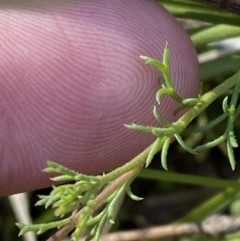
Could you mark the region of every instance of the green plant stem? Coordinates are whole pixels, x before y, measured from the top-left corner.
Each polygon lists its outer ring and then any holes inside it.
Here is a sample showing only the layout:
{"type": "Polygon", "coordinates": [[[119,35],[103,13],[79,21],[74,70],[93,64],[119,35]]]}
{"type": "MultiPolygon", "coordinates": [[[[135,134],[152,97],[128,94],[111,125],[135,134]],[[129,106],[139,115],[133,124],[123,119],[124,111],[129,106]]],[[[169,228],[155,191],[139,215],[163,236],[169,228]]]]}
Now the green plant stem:
{"type": "Polygon", "coordinates": [[[156,0],[156,1],[161,3],[164,7],[174,15],[179,18],[189,19],[200,20],[200,21],[212,23],[217,24],[229,24],[237,26],[239,26],[240,18],[240,16],[223,10],[217,9],[213,7],[200,3],[190,0],[156,0]]]}
{"type": "Polygon", "coordinates": [[[199,47],[215,41],[217,41],[227,39],[231,37],[236,37],[240,35],[240,27],[227,25],[220,24],[218,25],[211,26],[191,35],[191,39],[196,47],[199,47]]]}
{"type": "Polygon", "coordinates": [[[205,177],[198,176],[185,174],[182,174],[171,172],[160,171],[148,169],[144,169],[139,173],[138,177],[143,178],[152,179],[161,181],[165,181],[182,183],[186,183],[191,185],[195,185],[208,186],[219,188],[239,188],[240,190],[240,183],[236,181],[231,181],[222,179],[205,177]]]}
{"type": "Polygon", "coordinates": [[[101,180],[101,182],[106,183],[111,182],[111,181],[127,172],[132,171],[130,170],[135,170],[134,174],[136,174],[139,170],[140,167],[141,169],[144,165],[151,149],[153,145],[152,143],[151,145],[138,155],[129,162],[124,165],[123,166],[118,168],[103,176],[99,176],[99,177],[101,180]]]}
{"type": "MultiPolygon", "coordinates": [[[[193,119],[195,118],[204,110],[217,98],[225,92],[230,89],[236,84],[239,79],[240,81],[240,71],[210,91],[199,97],[197,104],[194,106],[181,117],[176,123],[180,125],[179,130],[180,131],[184,130],[193,119]]],[[[141,153],[130,161],[121,167],[118,168],[109,173],[104,176],[99,176],[100,180],[105,183],[107,183],[111,181],[125,173],[130,171],[136,169],[136,172],[134,172],[134,176],[138,171],[138,169],[143,167],[144,166],[150,151],[152,148],[153,144],[152,144],[141,153]]],[[[163,142],[162,145],[159,145],[159,152],[162,148],[163,142]]]]}
{"type": "Polygon", "coordinates": [[[239,71],[224,82],[205,94],[200,97],[198,103],[194,106],[185,114],[179,119],[179,122],[183,122],[182,123],[184,126],[184,128],[195,118],[204,110],[217,98],[228,90],[232,88],[237,82],[238,81],[240,81],[240,71],[239,71]]]}
{"type": "MultiPolygon", "coordinates": [[[[92,212],[94,211],[104,203],[106,199],[126,182],[136,175],[141,169],[144,165],[150,152],[152,148],[153,143],[141,153],[132,160],[123,166],[103,176],[99,176],[100,181],[102,184],[112,182],[112,183],[97,196],[92,207],[92,212]]],[[[187,125],[207,107],[218,97],[226,91],[234,86],[240,78],[240,72],[238,72],[223,83],[218,86],[212,90],[208,92],[199,98],[197,104],[194,106],[179,119],[176,123],[180,123],[181,129],[180,131],[186,128],[187,125]]],[[[81,214],[82,210],[81,210],[71,218],[73,223],[69,224],[58,231],[53,235],[56,237],[64,237],[68,233],[74,228],[74,223],[78,223],[78,219],[81,214]]],[[[214,181],[216,186],[228,185],[230,184],[223,181],[218,182],[214,181]]],[[[54,240],[61,240],[58,238],[56,239],[52,237],[47,241],[54,240]]],[[[158,146],[161,150],[163,142],[158,146]]],[[[196,179],[195,178],[195,182],[200,181],[196,179]]],[[[200,180],[203,184],[204,181],[205,180],[200,180]]]]}
{"type": "Polygon", "coordinates": [[[240,189],[238,188],[228,188],[228,189],[222,192],[217,194],[213,197],[205,202],[201,205],[191,211],[186,215],[182,218],[178,220],[177,221],[176,223],[190,222],[195,221],[199,221],[210,215],[220,211],[222,210],[234,200],[239,197],[240,193],[240,189]]]}
{"type": "Polygon", "coordinates": [[[21,230],[19,234],[19,236],[27,232],[32,231],[33,231],[40,234],[43,233],[48,230],[51,229],[67,225],[69,225],[70,221],[69,218],[64,219],[59,221],[52,222],[45,224],[37,224],[29,226],[23,225],[19,223],[16,223],[16,224],[21,230]]]}

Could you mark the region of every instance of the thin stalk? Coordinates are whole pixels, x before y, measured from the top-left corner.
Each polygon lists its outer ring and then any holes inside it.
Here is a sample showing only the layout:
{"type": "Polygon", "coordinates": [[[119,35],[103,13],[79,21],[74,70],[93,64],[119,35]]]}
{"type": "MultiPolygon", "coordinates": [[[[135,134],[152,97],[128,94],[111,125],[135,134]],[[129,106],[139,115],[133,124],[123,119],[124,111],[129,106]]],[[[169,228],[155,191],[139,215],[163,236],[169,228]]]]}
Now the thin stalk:
{"type": "Polygon", "coordinates": [[[234,180],[234,181],[227,180],[215,178],[205,177],[192,175],[175,173],[173,172],[158,171],[150,169],[144,169],[139,173],[138,177],[143,178],[157,180],[161,181],[165,181],[181,183],[185,183],[191,185],[209,186],[219,188],[239,188],[240,190],[240,183],[234,180]]]}
{"type": "MultiPolygon", "coordinates": [[[[180,125],[179,130],[180,132],[186,128],[191,121],[195,118],[204,110],[217,98],[225,92],[230,89],[237,83],[238,79],[240,79],[240,71],[234,75],[221,84],[216,87],[210,91],[200,97],[199,98],[198,103],[194,106],[187,112],[176,122],[180,125]]],[[[143,167],[146,161],[153,144],[152,144],[141,153],[130,161],[121,167],[118,168],[109,173],[104,176],[99,176],[100,180],[104,183],[110,182],[111,181],[123,174],[132,170],[136,169],[137,173],[138,169],[143,167]]],[[[159,151],[161,150],[163,143],[159,147],[159,151]]]]}
{"type": "Polygon", "coordinates": [[[219,24],[219,25],[210,26],[196,33],[191,35],[191,39],[196,47],[199,47],[207,44],[213,42],[221,40],[228,39],[232,37],[236,37],[240,35],[240,27],[228,25],[219,24]]]}
{"type": "Polygon", "coordinates": [[[198,20],[205,22],[207,22],[217,24],[227,24],[232,25],[239,26],[240,20],[240,16],[226,11],[209,6],[206,5],[201,3],[190,0],[155,0],[160,3],[169,11],[175,16],[179,18],[198,20]]]}
{"type": "Polygon", "coordinates": [[[218,212],[222,210],[226,207],[234,200],[239,197],[240,193],[240,189],[238,188],[228,188],[228,189],[216,195],[199,206],[191,211],[186,215],[182,218],[178,219],[176,223],[182,223],[186,222],[199,221],[205,218],[206,217],[218,212]]]}

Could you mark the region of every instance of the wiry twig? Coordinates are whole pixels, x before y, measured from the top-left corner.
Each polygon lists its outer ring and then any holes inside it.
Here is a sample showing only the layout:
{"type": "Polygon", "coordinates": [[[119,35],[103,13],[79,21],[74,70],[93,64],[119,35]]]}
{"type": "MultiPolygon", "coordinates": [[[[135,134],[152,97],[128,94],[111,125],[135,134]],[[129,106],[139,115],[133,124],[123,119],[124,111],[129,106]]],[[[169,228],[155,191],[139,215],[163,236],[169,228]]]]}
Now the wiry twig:
{"type": "MultiPolygon", "coordinates": [[[[133,241],[147,239],[172,238],[180,237],[185,236],[190,236],[198,234],[207,234],[211,236],[217,237],[225,235],[232,232],[239,231],[240,229],[240,217],[236,217],[224,215],[214,215],[210,217],[199,223],[172,224],[168,225],[159,226],[143,229],[128,231],[117,232],[102,236],[101,241],[115,241],[119,240],[124,241],[133,241]]],[[[78,241],[84,241],[83,238],[78,241]]]]}

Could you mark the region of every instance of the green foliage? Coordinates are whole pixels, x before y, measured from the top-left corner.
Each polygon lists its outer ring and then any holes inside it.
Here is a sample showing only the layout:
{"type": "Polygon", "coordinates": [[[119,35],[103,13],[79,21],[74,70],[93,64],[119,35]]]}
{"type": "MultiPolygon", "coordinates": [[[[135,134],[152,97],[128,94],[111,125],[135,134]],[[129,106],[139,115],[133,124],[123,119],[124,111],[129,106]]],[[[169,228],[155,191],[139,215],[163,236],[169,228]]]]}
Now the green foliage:
{"type": "MultiPolygon", "coordinates": [[[[193,154],[219,144],[221,142],[226,141],[231,166],[234,168],[235,163],[233,149],[237,144],[233,133],[234,120],[240,112],[236,110],[240,87],[240,72],[230,78],[212,90],[201,96],[197,99],[185,99],[180,96],[174,88],[169,71],[170,47],[166,45],[162,62],[148,57],[140,56],[147,64],[151,64],[163,72],[164,79],[160,80],[160,87],[156,94],[156,99],[159,105],[162,96],[166,94],[169,95],[180,104],[180,109],[192,107],[181,118],[172,124],[163,119],[157,111],[156,105],[153,109],[153,114],[163,127],[144,126],[135,124],[125,125],[129,129],[151,133],[156,136],[156,140],[150,148],[147,157],[142,164],[137,162],[134,168],[141,168],[143,164],[149,165],[154,155],[162,148],[161,160],[164,168],[167,169],[167,155],[169,146],[173,136],[185,150],[193,154]],[[197,116],[215,100],[219,96],[234,86],[232,97],[229,106],[227,105],[228,97],[223,100],[223,114],[204,128],[199,128],[197,132],[214,127],[216,124],[228,117],[228,122],[226,130],[222,136],[215,140],[195,148],[194,149],[188,146],[181,137],[180,134],[188,125],[197,116]]],[[[122,193],[126,191],[133,200],[141,200],[132,193],[129,185],[133,178],[126,179],[120,187],[113,189],[105,199],[97,200],[97,196],[106,184],[111,184],[117,176],[109,174],[105,176],[87,176],[68,169],[56,163],[49,161],[48,166],[44,171],[57,173],[61,174],[51,179],[56,182],[63,181],[73,181],[73,184],[65,184],[54,187],[52,192],[47,196],[40,196],[37,205],[44,205],[46,208],[52,206],[55,210],[55,216],[62,217],[71,212],[71,216],[62,220],[46,224],[25,225],[21,224],[17,224],[21,230],[20,235],[30,231],[36,231],[38,235],[52,228],[60,228],[65,226],[71,224],[75,230],[72,234],[73,240],[77,240],[86,226],[93,226],[87,239],[88,241],[93,237],[99,241],[103,226],[106,221],[113,223],[114,209],[117,202],[122,193]],[[94,216],[97,208],[104,203],[104,207],[100,212],[94,216]],[[76,216],[76,211],[80,208],[79,212],[76,216]],[[111,176],[109,179],[105,177],[111,176]]],[[[119,176],[128,170],[126,165],[118,169],[124,170],[119,176]]]]}
{"type": "Polygon", "coordinates": [[[153,112],[155,117],[160,123],[162,127],[141,126],[136,124],[126,125],[129,129],[151,133],[157,136],[157,138],[152,147],[146,163],[148,166],[152,158],[159,150],[162,146],[162,153],[161,157],[162,165],[167,171],[167,163],[166,158],[171,139],[174,137],[184,149],[192,154],[196,154],[200,151],[202,151],[220,144],[222,142],[226,141],[229,159],[232,169],[235,169],[235,162],[233,148],[239,147],[234,135],[234,120],[239,114],[239,106],[237,110],[237,104],[240,88],[240,72],[230,78],[212,90],[201,96],[197,99],[183,99],[174,89],[169,71],[169,59],[170,51],[167,44],[163,56],[163,61],[162,63],[151,58],[146,57],[142,57],[148,65],[150,64],[158,68],[163,73],[164,81],[160,81],[161,87],[156,94],[156,99],[159,105],[160,103],[160,99],[164,94],[168,94],[176,101],[181,104],[175,112],[179,111],[186,107],[193,107],[186,113],[180,119],[173,123],[169,123],[158,114],[155,105],[153,112]],[[224,98],[222,106],[223,110],[223,114],[205,126],[197,129],[197,132],[208,130],[212,128],[217,124],[218,124],[226,118],[228,118],[227,126],[223,135],[214,140],[197,147],[193,149],[186,144],[181,137],[180,134],[194,118],[198,116],[209,105],[219,96],[234,86],[231,101],[228,107],[228,97],[224,98]]]}
{"type": "Polygon", "coordinates": [[[108,176],[92,176],[84,175],[69,169],[61,165],[51,161],[48,161],[48,167],[43,171],[47,172],[58,173],[59,175],[51,179],[55,182],[64,181],[72,181],[74,183],[55,186],[49,195],[39,196],[40,200],[35,205],[43,205],[47,208],[51,206],[55,210],[54,212],[55,216],[62,218],[71,212],[72,215],[59,221],[52,222],[44,224],[25,225],[23,224],[17,223],[17,225],[21,230],[19,235],[22,235],[29,231],[33,231],[40,235],[48,230],[56,228],[59,229],[68,225],[70,226],[69,232],[74,229],[72,235],[72,239],[77,240],[86,226],[91,226],[92,228],[87,240],[90,240],[93,236],[97,240],[99,240],[104,223],[107,221],[114,223],[113,219],[115,206],[119,198],[123,192],[126,192],[134,201],[141,200],[131,192],[130,185],[133,179],[133,176],[122,183],[120,182],[117,188],[107,192],[107,195],[102,198],[97,197],[98,193],[102,190],[104,186],[113,180],[109,181],[108,176]],[[93,213],[103,204],[105,204],[104,209],[94,216],[93,213]],[[75,212],[79,209],[81,210],[77,213],[75,212]]]}

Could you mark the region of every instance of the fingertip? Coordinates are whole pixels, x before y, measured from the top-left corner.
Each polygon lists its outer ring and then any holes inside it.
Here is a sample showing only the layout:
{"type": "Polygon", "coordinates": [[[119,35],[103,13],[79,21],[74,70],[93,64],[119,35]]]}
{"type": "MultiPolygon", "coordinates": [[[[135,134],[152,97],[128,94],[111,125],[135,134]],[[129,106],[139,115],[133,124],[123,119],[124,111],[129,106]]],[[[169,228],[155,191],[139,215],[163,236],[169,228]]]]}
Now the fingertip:
{"type": "MultiPolygon", "coordinates": [[[[2,87],[0,91],[0,110],[1,114],[0,137],[1,169],[0,174],[0,193],[4,194],[35,189],[50,185],[47,175],[41,172],[49,158],[84,173],[95,174],[110,170],[127,162],[150,144],[154,137],[144,133],[133,132],[124,127],[124,123],[156,124],[152,112],[155,101],[155,94],[158,87],[157,80],[160,74],[156,69],[144,63],[138,56],[143,55],[161,59],[166,40],[169,44],[171,51],[171,72],[176,89],[185,97],[193,97],[197,95],[199,87],[198,78],[198,64],[195,50],[189,38],[181,26],[168,12],[155,2],[144,0],[120,1],[105,0],[89,2],[89,1],[62,0],[56,7],[52,2],[43,1],[31,2],[26,1],[12,5],[6,1],[5,5],[9,7],[11,15],[0,9],[0,26],[7,30],[3,38],[8,44],[2,53],[0,80],[2,87]],[[8,29],[5,28],[8,21],[8,29]]],[[[172,113],[177,104],[166,98],[161,104],[161,114],[170,121],[177,119],[172,113]]]]}

